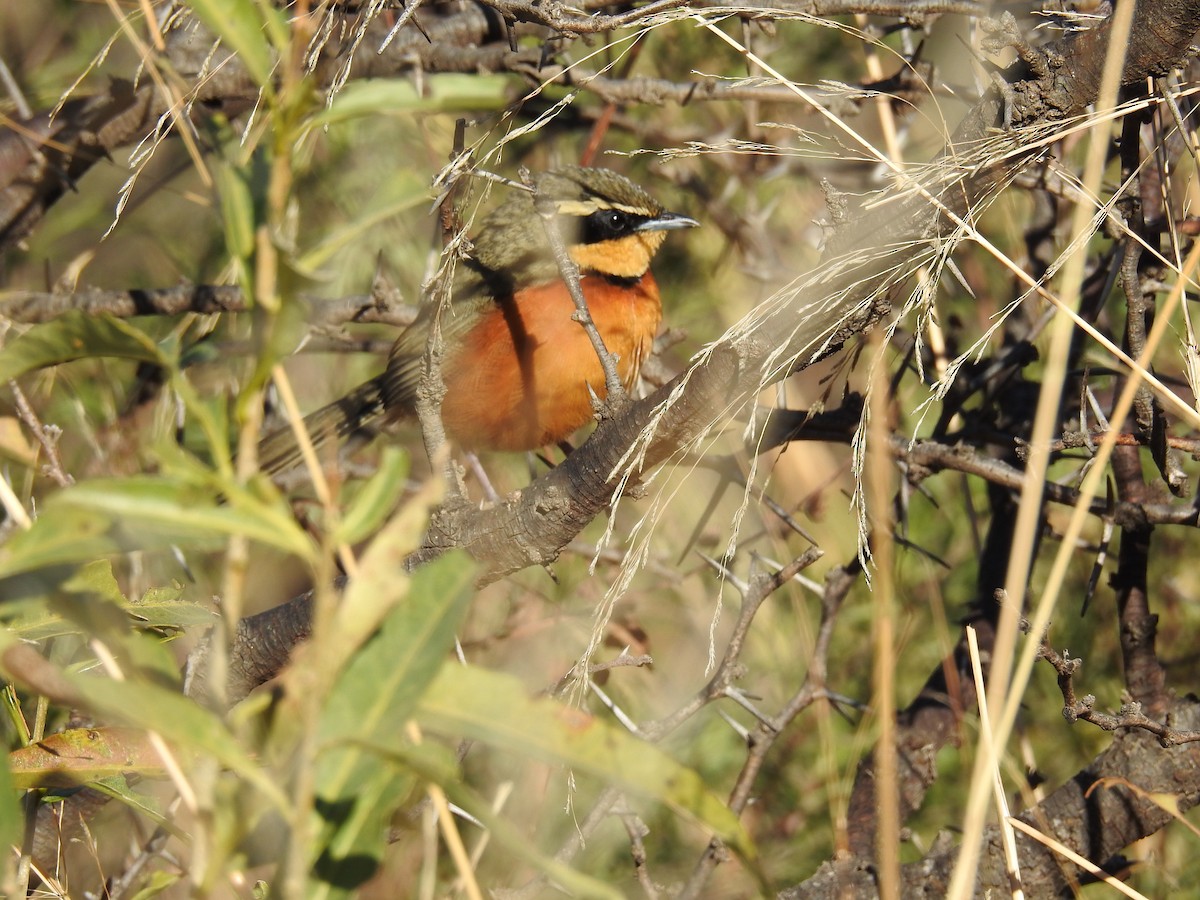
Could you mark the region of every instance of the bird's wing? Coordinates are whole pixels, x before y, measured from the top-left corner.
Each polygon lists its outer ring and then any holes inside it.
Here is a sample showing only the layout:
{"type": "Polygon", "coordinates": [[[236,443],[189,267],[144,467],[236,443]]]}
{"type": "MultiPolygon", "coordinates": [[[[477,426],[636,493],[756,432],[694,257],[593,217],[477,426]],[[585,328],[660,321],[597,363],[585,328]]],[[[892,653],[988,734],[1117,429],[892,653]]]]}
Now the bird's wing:
{"type": "MultiPolygon", "coordinates": [[[[431,304],[421,310],[417,318],[397,339],[390,351],[386,371],[380,376],[384,401],[390,416],[397,417],[413,411],[424,370],[424,363],[431,327],[436,310],[431,304]]],[[[442,347],[455,348],[477,323],[481,315],[496,304],[494,297],[503,291],[512,291],[500,276],[471,260],[462,263],[450,303],[439,317],[442,347]]],[[[443,361],[449,357],[450,353],[443,353],[443,361]]]]}

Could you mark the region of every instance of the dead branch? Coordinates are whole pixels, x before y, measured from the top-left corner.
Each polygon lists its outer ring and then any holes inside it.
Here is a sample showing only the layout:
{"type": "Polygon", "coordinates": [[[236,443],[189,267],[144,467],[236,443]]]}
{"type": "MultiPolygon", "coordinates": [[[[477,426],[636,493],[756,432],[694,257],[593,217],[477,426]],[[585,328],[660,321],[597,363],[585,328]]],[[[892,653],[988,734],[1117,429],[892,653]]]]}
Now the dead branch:
{"type": "MultiPolygon", "coordinates": [[[[229,285],[184,285],[169,288],[121,290],[86,289],[74,292],[49,292],[17,291],[6,294],[0,301],[0,316],[21,324],[39,324],[55,320],[69,312],[125,318],[156,315],[211,314],[245,312],[250,308],[240,287],[229,285]]],[[[416,319],[416,307],[373,295],[349,295],[333,299],[306,297],[301,299],[313,307],[310,319],[315,327],[349,324],[384,324],[404,327],[416,319]]]]}

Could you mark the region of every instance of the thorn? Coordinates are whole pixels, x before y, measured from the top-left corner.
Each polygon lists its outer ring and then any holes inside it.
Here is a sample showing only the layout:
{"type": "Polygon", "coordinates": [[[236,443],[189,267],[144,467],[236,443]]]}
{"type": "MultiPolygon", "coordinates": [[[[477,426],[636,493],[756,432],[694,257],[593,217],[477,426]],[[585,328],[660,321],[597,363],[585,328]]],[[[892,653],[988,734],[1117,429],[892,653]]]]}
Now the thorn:
{"type": "Polygon", "coordinates": [[[717,714],[722,719],[739,735],[744,742],[749,743],[751,739],[750,731],[738,722],[731,716],[723,710],[718,709],[717,714]]]}
{"type": "Polygon", "coordinates": [[[740,579],[723,563],[704,553],[696,549],[695,553],[703,560],[707,563],[735,588],[743,598],[748,593],[748,586],[744,581],[740,579]]]}
{"type": "Polygon", "coordinates": [[[588,678],[588,684],[591,689],[622,726],[623,726],[632,734],[639,737],[643,737],[642,733],[635,722],[598,686],[594,679],[588,678]]]}

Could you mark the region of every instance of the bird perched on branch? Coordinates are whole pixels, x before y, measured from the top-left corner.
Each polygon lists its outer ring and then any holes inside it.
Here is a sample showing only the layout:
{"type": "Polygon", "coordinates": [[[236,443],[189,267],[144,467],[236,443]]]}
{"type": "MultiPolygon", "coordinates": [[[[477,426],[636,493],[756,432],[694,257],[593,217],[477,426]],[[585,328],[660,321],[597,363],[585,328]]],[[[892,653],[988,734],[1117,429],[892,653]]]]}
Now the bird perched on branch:
{"type": "MultiPolygon", "coordinates": [[[[625,387],[632,387],[651,346],[662,315],[658,286],[648,268],[667,231],[699,225],[695,219],[665,211],[648,193],[625,177],[607,169],[567,167],[542,175],[535,194],[519,191],[483,219],[469,257],[459,264],[449,307],[439,318],[444,348],[441,371],[446,390],[440,412],[448,436],[467,450],[523,451],[562,441],[593,418],[592,395],[606,397],[604,369],[586,331],[572,315],[577,311],[552,248],[542,211],[553,219],[566,251],[579,269],[579,282],[592,319],[625,387]]],[[[315,445],[340,440],[381,419],[413,417],[433,312],[428,309],[396,339],[384,372],[342,398],[307,416],[303,422],[315,445]]],[[[300,453],[290,428],[268,435],[259,448],[260,468],[272,474],[299,463],[300,453]]]]}

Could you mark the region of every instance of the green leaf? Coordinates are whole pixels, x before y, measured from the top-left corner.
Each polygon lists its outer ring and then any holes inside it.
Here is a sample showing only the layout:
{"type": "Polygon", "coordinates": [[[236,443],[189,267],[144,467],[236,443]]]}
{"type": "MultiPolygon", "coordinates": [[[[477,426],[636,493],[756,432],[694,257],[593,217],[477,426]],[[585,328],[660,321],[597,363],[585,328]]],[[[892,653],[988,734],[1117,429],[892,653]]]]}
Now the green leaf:
{"type": "Polygon", "coordinates": [[[387,445],[380,458],[379,468],[355,495],[338,526],[334,539],[335,543],[356,544],[376,532],[395,508],[406,488],[406,478],[408,471],[408,459],[406,454],[395,446],[387,445]]]}
{"type": "MultiPolygon", "coordinates": [[[[79,619],[73,615],[82,604],[70,604],[58,591],[88,596],[87,607],[100,606],[91,598],[99,598],[119,608],[127,618],[119,624],[123,633],[131,626],[144,629],[177,629],[211,625],[216,617],[214,612],[190,600],[182,599],[182,588],[177,585],[167,588],[150,588],[140,601],[128,602],[118,591],[107,594],[115,585],[110,561],[105,559],[93,562],[76,571],[63,567],[64,580],[57,587],[49,605],[44,597],[54,586],[49,578],[41,579],[42,589],[36,598],[26,597],[17,600],[8,595],[0,608],[0,618],[9,631],[29,641],[40,641],[81,630],[79,619]]],[[[3,586],[5,594],[11,593],[11,581],[3,586]]],[[[171,664],[171,671],[177,671],[177,664],[171,664]]]]}
{"type": "MultiPolygon", "coordinates": [[[[406,599],[389,614],[378,633],[357,652],[330,692],[318,731],[332,741],[330,758],[340,756],[340,746],[345,740],[373,742],[396,731],[410,717],[420,697],[439,672],[442,662],[453,646],[455,633],[472,595],[472,568],[457,552],[443,557],[412,574],[406,599]]],[[[340,764],[328,767],[321,781],[324,790],[340,791],[354,783],[345,756],[340,764]]]]}
{"type": "Polygon", "coordinates": [[[32,528],[17,534],[0,549],[0,579],[41,570],[52,566],[83,562],[131,550],[167,550],[176,545],[217,547],[230,535],[241,535],[308,560],[314,555],[313,544],[280,503],[268,504],[243,491],[233,496],[230,504],[218,504],[213,492],[176,478],[153,475],[85,481],[59,491],[45,502],[32,528]]]}
{"type": "Polygon", "coordinates": [[[79,312],[69,312],[51,322],[34,327],[6,345],[0,353],[0,384],[31,371],[85,358],[114,357],[154,363],[170,368],[174,365],[154,339],[128,322],[108,316],[89,316],[79,312]]]}
{"type": "Polygon", "coordinates": [[[755,848],[737,816],[707,788],[699,774],[669,758],[662,750],[635,737],[619,727],[548,698],[531,699],[522,684],[513,676],[448,662],[421,701],[417,719],[424,728],[443,735],[475,739],[503,749],[564,766],[660,801],[701,823],[751,863],[755,857],[755,848]]]}
{"type": "Polygon", "coordinates": [[[425,79],[421,91],[408,79],[365,79],[349,83],[342,89],[329,107],[306,123],[310,128],[323,128],[360,118],[393,115],[408,116],[415,112],[449,112],[499,108],[506,103],[510,82],[504,75],[442,74],[425,79]]]}
{"type": "Polygon", "coordinates": [[[19,599],[12,599],[8,596],[12,579],[0,584],[0,592],[6,593],[5,602],[0,607],[3,613],[3,625],[8,632],[29,642],[38,642],[78,631],[77,627],[67,621],[60,615],[50,610],[44,595],[50,592],[49,586],[36,597],[23,597],[19,599]]]}
{"type": "Polygon", "coordinates": [[[410,774],[398,771],[390,765],[379,763],[365,772],[356,794],[330,799],[320,795],[317,800],[317,810],[324,824],[322,839],[318,844],[319,853],[313,861],[312,876],[306,896],[312,900],[333,900],[358,896],[357,889],[377,872],[386,846],[387,827],[394,811],[411,791],[417,780],[410,774]]]}
{"type": "Polygon", "coordinates": [[[187,543],[191,541],[240,535],[301,557],[312,556],[312,543],[283,506],[258,502],[248,492],[232,498],[230,504],[219,504],[211,493],[186,482],[154,475],[146,475],[84,482],[56,493],[49,502],[71,509],[107,513],[122,525],[122,530],[140,540],[133,545],[139,548],[187,543]]]}
{"type": "MultiPolygon", "coordinates": [[[[259,4],[249,0],[191,0],[189,5],[198,18],[221,39],[228,48],[235,52],[258,86],[270,89],[275,59],[268,36],[265,4],[259,4]]],[[[275,35],[276,29],[273,25],[270,32],[275,35]]]]}
{"type": "MultiPolygon", "coordinates": [[[[164,610],[132,603],[123,594],[113,574],[111,560],[101,559],[83,566],[61,585],[61,592],[50,599],[49,608],[76,623],[83,634],[110,642],[112,651],[119,652],[123,664],[162,684],[175,684],[178,679],[178,662],[161,635],[148,631],[151,626],[181,628],[181,621],[206,624],[212,621],[212,614],[190,602],[176,602],[173,616],[166,615],[164,610]],[[155,622],[150,621],[146,613],[159,612],[155,622]]],[[[178,597],[181,591],[177,588],[173,596],[178,597]]]]}
{"type": "MultiPolygon", "coordinates": [[[[6,579],[19,574],[37,572],[56,566],[80,562],[120,552],[122,548],[116,536],[111,533],[112,518],[99,512],[54,505],[52,497],[43,507],[32,528],[15,534],[0,549],[0,579],[6,579]]],[[[10,599],[24,595],[30,591],[45,590],[71,573],[64,571],[57,577],[51,574],[40,588],[37,579],[25,579],[29,583],[20,585],[6,584],[0,592],[10,599]]]]}
{"type": "Polygon", "coordinates": [[[67,675],[79,689],[89,707],[104,716],[155,731],[177,746],[201,753],[207,753],[244,779],[277,808],[287,810],[291,805],[278,786],[245,751],[217,716],[180,694],[153,685],[74,675],[67,675]]]}
{"type": "Polygon", "coordinates": [[[48,787],[59,788],[79,786],[126,773],[139,773],[158,777],[163,775],[163,764],[160,756],[149,744],[144,732],[136,729],[106,727],[68,729],[9,753],[8,760],[14,784],[20,788],[48,787]]]}
{"type": "Polygon", "coordinates": [[[291,804],[277,785],[246,752],[224,723],[212,712],[174,691],[152,684],[117,680],[97,675],[72,672],[59,668],[5,632],[0,630],[0,662],[8,676],[57,702],[84,707],[106,720],[156,732],[176,747],[201,755],[207,754],[240,777],[246,785],[254,788],[271,804],[286,814],[291,804]]]}
{"type": "Polygon", "coordinates": [[[254,251],[256,223],[254,199],[244,171],[239,167],[227,163],[218,166],[216,170],[217,184],[227,248],[232,255],[243,260],[248,259],[254,251]]]}
{"type": "Polygon", "coordinates": [[[211,626],[218,618],[215,612],[200,605],[193,601],[180,599],[175,601],[147,602],[131,604],[127,610],[138,625],[149,628],[164,628],[181,629],[211,626]]]}
{"type": "Polygon", "coordinates": [[[412,777],[379,760],[368,746],[389,743],[397,738],[424,691],[434,679],[453,643],[454,634],[471,598],[471,568],[453,554],[419,570],[411,579],[406,599],[391,611],[378,633],[359,650],[329,693],[317,732],[329,741],[320,753],[316,773],[318,807],[325,824],[315,852],[315,872],[322,882],[311,889],[312,897],[340,896],[343,889],[371,875],[384,850],[385,823],[415,782],[412,777]]]}
{"type": "Polygon", "coordinates": [[[114,777],[89,785],[89,787],[125,805],[182,840],[188,840],[190,835],[176,824],[158,798],[133,790],[124,777],[114,777]]]}
{"type": "Polygon", "coordinates": [[[178,884],[182,876],[173,872],[153,871],[146,877],[137,893],[132,896],[131,900],[151,900],[158,897],[178,884]]]}
{"type": "Polygon", "coordinates": [[[24,817],[18,802],[20,796],[12,780],[7,759],[0,759],[0,848],[4,849],[3,860],[0,864],[0,886],[15,884],[15,863],[17,856],[9,848],[21,845],[24,817]]]}
{"type": "MultiPolygon", "coordinates": [[[[357,575],[347,585],[336,618],[324,643],[324,663],[332,674],[338,672],[358,649],[379,627],[392,608],[403,600],[414,587],[443,577],[448,570],[441,566],[424,567],[411,577],[404,570],[404,560],[417,547],[428,525],[430,508],[443,496],[439,480],[431,479],[392,518],[371,543],[361,561],[357,575]]],[[[473,568],[459,555],[452,555],[459,565],[452,573],[456,583],[454,588],[443,585],[438,589],[448,593],[462,589],[459,580],[465,581],[473,568]]]]}
{"type": "Polygon", "coordinates": [[[70,592],[91,594],[121,606],[127,605],[127,601],[113,573],[111,562],[107,560],[97,560],[80,568],[63,585],[63,589],[70,592]]]}
{"type": "Polygon", "coordinates": [[[189,599],[184,599],[184,589],[178,582],[168,586],[161,586],[148,588],[140,599],[126,604],[126,610],[136,623],[147,628],[171,628],[179,629],[213,625],[217,617],[215,612],[189,599]]]}
{"type": "MultiPolygon", "coordinates": [[[[231,481],[232,475],[230,436],[228,429],[228,398],[221,394],[200,396],[187,378],[178,376],[171,379],[171,385],[186,409],[189,435],[197,432],[204,437],[203,448],[213,460],[213,465],[231,481]]],[[[172,438],[157,441],[153,449],[161,474],[212,485],[213,492],[219,492],[229,485],[219,480],[221,476],[180,445],[172,438]]]]}

